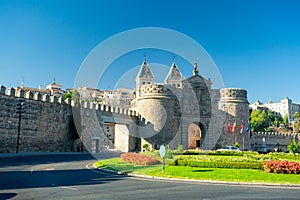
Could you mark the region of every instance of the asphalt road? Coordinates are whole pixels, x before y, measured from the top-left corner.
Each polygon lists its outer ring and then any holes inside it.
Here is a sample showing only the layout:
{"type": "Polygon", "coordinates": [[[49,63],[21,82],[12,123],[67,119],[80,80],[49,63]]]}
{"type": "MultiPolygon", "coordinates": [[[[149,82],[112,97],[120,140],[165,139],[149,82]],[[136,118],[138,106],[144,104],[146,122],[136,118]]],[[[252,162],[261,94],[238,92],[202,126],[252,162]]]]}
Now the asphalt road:
{"type": "MultiPolygon", "coordinates": [[[[102,171],[92,169],[91,164],[96,160],[91,155],[85,154],[60,154],[58,155],[43,155],[16,157],[0,158],[0,199],[83,199],[87,200],[92,199],[98,199],[102,200],[109,199],[195,199],[209,200],[210,199],[231,200],[236,199],[240,200],[245,199],[270,199],[274,200],[293,199],[300,199],[300,188],[253,186],[228,185],[224,184],[207,184],[197,183],[177,182],[112,175],[101,172],[102,171]]],[[[102,158],[106,157],[110,157],[110,155],[103,155],[102,158]]]]}

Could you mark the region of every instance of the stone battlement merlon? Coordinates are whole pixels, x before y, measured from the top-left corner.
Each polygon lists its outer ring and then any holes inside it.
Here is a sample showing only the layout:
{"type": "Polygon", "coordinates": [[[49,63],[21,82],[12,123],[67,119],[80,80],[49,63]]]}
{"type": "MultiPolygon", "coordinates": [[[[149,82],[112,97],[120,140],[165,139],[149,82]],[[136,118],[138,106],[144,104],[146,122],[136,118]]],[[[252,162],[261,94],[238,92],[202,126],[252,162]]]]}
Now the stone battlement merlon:
{"type": "Polygon", "coordinates": [[[152,84],[150,85],[143,85],[141,88],[141,96],[150,95],[164,95],[168,96],[173,95],[172,91],[168,88],[170,87],[163,84],[152,84]]]}
{"type": "Polygon", "coordinates": [[[239,88],[224,88],[220,89],[220,96],[221,96],[220,100],[223,101],[237,101],[248,102],[247,97],[247,91],[243,89],[239,88]]]}
{"type": "Polygon", "coordinates": [[[261,136],[278,136],[287,137],[285,136],[292,137],[296,137],[300,135],[299,133],[292,133],[286,132],[288,133],[276,132],[252,132],[252,135],[261,136]]]}
{"type": "MultiPolygon", "coordinates": [[[[16,93],[16,89],[12,87],[8,88],[7,93],[6,92],[6,87],[2,85],[0,85],[0,97],[1,95],[14,98],[18,98],[26,100],[40,101],[45,102],[52,103],[67,104],[73,107],[75,106],[75,101],[70,99],[64,99],[62,95],[59,97],[47,94],[42,94],[39,92],[35,92],[29,91],[25,92],[24,90],[20,89],[16,93]]],[[[118,114],[134,116],[138,116],[138,115],[135,110],[134,112],[127,109],[116,107],[109,106],[104,104],[97,103],[84,101],[81,101],[80,104],[83,108],[91,109],[93,110],[97,110],[114,113],[118,114]]]]}

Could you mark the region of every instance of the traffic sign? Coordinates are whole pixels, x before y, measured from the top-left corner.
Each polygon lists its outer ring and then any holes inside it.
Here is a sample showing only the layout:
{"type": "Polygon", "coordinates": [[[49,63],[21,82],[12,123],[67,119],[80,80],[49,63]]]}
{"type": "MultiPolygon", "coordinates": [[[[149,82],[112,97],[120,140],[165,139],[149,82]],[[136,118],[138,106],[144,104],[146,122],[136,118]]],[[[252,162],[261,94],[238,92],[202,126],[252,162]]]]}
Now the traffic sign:
{"type": "Polygon", "coordinates": [[[166,153],[166,149],[164,145],[161,145],[159,151],[161,157],[164,157],[166,153]]]}

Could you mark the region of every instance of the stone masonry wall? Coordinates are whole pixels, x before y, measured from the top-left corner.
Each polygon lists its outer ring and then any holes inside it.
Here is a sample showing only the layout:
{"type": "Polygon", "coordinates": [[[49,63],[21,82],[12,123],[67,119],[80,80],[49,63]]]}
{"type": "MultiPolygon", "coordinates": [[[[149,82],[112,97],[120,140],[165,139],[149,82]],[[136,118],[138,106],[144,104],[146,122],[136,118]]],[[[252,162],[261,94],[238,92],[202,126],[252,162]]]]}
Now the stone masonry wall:
{"type": "MultiPolygon", "coordinates": [[[[279,148],[282,152],[287,152],[288,150],[287,146],[292,142],[290,141],[296,139],[296,142],[299,142],[300,136],[300,134],[284,133],[280,133],[268,132],[270,133],[260,132],[258,133],[254,132],[256,133],[251,133],[252,137],[251,138],[251,148],[252,150],[262,152],[267,151],[267,152],[276,150],[275,149],[275,148],[279,148]]],[[[300,148],[297,149],[300,150],[300,148]]]]}
{"type": "MultiPolygon", "coordinates": [[[[69,125],[72,114],[71,110],[71,106],[64,103],[52,102],[46,102],[51,99],[46,97],[46,101],[42,101],[30,99],[25,99],[27,104],[27,108],[25,113],[22,113],[19,147],[19,152],[44,151],[73,151],[73,137],[69,125]]],[[[16,152],[18,123],[18,115],[16,112],[16,108],[20,98],[13,96],[8,96],[1,93],[0,98],[0,152],[16,152]]]]}

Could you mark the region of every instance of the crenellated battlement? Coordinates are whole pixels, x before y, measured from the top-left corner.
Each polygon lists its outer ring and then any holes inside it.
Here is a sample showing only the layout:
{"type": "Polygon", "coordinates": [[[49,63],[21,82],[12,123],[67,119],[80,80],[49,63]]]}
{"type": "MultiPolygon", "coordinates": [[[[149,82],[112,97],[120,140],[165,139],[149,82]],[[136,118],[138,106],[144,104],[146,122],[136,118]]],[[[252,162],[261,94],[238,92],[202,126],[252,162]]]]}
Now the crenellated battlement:
{"type": "MultiPolygon", "coordinates": [[[[75,106],[75,101],[70,99],[64,99],[62,96],[60,97],[55,96],[47,94],[43,94],[39,92],[26,91],[22,89],[20,89],[16,90],[16,89],[12,87],[8,88],[7,93],[6,92],[6,87],[2,85],[0,85],[0,95],[17,98],[21,98],[27,100],[39,101],[51,103],[67,104],[73,107],[75,106]]],[[[98,110],[103,112],[107,112],[132,116],[140,116],[138,115],[140,114],[133,110],[116,107],[111,106],[99,103],[93,102],[84,101],[80,101],[80,103],[81,107],[87,109],[98,110]]]]}
{"type": "Polygon", "coordinates": [[[248,102],[247,97],[247,91],[243,89],[237,88],[222,88],[220,91],[221,97],[221,101],[237,101],[248,102]]]}
{"type": "Polygon", "coordinates": [[[285,137],[298,137],[296,136],[300,135],[299,133],[290,133],[274,132],[252,132],[252,135],[257,136],[270,136],[285,137]]]}
{"type": "Polygon", "coordinates": [[[143,85],[141,88],[141,96],[155,95],[160,96],[173,96],[173,94],[171,90],[165,85],[161,84],[152,84],[150,85],[143,85]]]}

